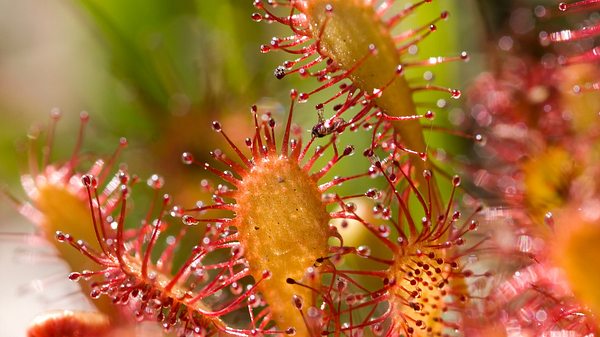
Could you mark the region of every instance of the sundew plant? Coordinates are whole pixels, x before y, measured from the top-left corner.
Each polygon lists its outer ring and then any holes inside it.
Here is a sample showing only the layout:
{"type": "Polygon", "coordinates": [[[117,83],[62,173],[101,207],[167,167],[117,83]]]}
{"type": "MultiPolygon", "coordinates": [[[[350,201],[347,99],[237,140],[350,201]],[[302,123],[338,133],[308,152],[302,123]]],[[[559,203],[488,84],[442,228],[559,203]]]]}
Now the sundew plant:
{"type": "Polygon", "coordinates": [[[595,336],[600,334],[600,149],[598,145],[600,106],[599,0],[511,0],[330,0],[128,1],[64,0],[46,4],[48,13],[29,12],[25,25],[5,14],[5,21],[34,31],[31,41],[14,33],[2,53],[9,67],[0,66],[3,147],[1,243],[6,275],[18,279],[3,283],[0,329],[9,335],[33,337],[191,336],[411,337],[450,336],[595,336]],[[38,70],[53,66],[62,74],[46,80],[38,70]],[[51,111],[22,118],[16,111],[51,111]]]}

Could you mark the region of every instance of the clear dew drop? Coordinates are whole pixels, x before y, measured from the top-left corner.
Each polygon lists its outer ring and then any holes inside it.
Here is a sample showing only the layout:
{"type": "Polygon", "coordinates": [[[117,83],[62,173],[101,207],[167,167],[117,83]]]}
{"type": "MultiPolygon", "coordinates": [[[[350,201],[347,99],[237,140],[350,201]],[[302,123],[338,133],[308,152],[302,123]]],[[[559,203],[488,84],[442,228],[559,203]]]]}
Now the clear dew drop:
{"type": "Polygon", "coordinates": [[[189,152],[183,152],[181,156],[181,159],[183,163],[187,165],[191,165],[192,164],[194,160],[194,156],[189,152]]]}
{"type": "Polygon", "coordinates": [[[559,10],[564,12],[565,11],[569,8],[568,7],[567,3],[561,2],[558,6],[559,10]]]}
{"type": "Polygon", "coordinates": [[[298,102],[301,103],[305,103],[307,102],[309,98],[309,94],[305,93],[300,93],[298,97],[298,102]]]}
{"type": "Polygon", "coordinates": [[[264,270],[262,273],[262,278],[266,280],[266,279],[270,279],[272,275],[271,271],[267,270],[264,270]]]}
{"type": "Polygon", "coordinates": [[[101,295],[101,291],[98,289],[93,289],[90,293],[90,297],[94,299],[98,299],[101,295]]]}
{"type": "Polygon", "coordinates": [[[486,137],[481,134],[476,134],[473,139],[474,139],[475,143],[480,146],[484,146],[486,143],[486,137]]]}
{"type": "Polygon", "coordinates": [[[348,283],[345,279],[341,279],[341,278],[336,281],[336,286],[337,290],[339,293],[343,293],[346,289],[348,287],[348,283]]]}
{"type": "Polygon", "coordinates": [[[147,185],[153,189],[159,189],[163,187],[164,185],[164,178],[156,174],[153,174],[147,181],[147,185]]]}
{"type": "Polygon", "coordinates": [[[121,193],[121,196],[124,200],[125,199],[129,198],[130,192],[130,190],[128,186],[126,185],[121,185],[119,189],[120,189],[121,193]]]}
{"type": "Polygon", "coordinates": [[[199,224],[199,220],[194,217],[190,215],[183,215],[182,220],[182,222],[186,225],[190,226],[194,226],[199,224]]]}
{"type": "Polygon", "coordinates": [[[244,289],[239,283],[235,282],[233,282],[229,288],[230,289],[232,294],[237,295],[241,294],[244,289]]]}
{"type": "Polygon", "coordinates": [[[354,147],[351,145],[350,145],[346,147],[343,153],[344,156],[349,156],[353,154],[354,154],[354,147]]]}
{"type": "Polygon", "coordinates": [[[379,195],[379,193],[377,189],[371,188],[365,194],[367,197],[376,200],[374,199],[378,199],[379,195]]]}
{"type": "Polygon", "coordinates": [[[478,223],[476,220],[471,220],[471,222],[469,226],[469,230],[473,231],[477,230],[479,224],[478,223]]]}
{"type": "Polygon", "coordinates": [[[355,212],[357,208],[356,204],[352,202],[349,202],[345,204],[345,208],[347,212],[355,212]]]}
{"type": "Polygon", "coordinates": [[[292,303],[297,309],[302,310],[303,306],[303,299],[301,296],[297,295],[293,295],[292,302],[292,303]]]}
{"type": "Polygon", "coordinates": [[[456,89],[453,89],[449,92],[451,93],[451,97],[454,99],[458,99],[462,96],[462,92],[460,90],[456,89]]]}
{"type": "Polygon", "coordinates": [[[129,176],[125,171],[121,170],[120,170],[117,175],[118,175],[118,178],[121,184],[126,185],[129,181],[130,177],[129,176]]]}
{"type": "Polygon", "coordinates": [[[381,237],[385,238],[389,237],[389,236],[391,232],[390,227],[385,225],[380,225],[378,228],[378,235],[381,237]]]}
{"type": "Polygon", "coordinates": [[[68,278],[72,281],[78,281],[82,276],[82,274],[78,272],[73,272],[69,274],[68,278]]]}
{"type": "Polygon", "coordinates": [[[170,215],[173,217],[183,217],[184,213],[183,213],[184,211],[182,207],[178,205],[174,205],[176,206],[173,206],[170,212],[170,215]]]}
{"type": "Polygon", "coordinates": [[[470,56],[466,51],[462,51],[460,55],[461,60],[462,60],[466,62],[470,61],[470,56]]]}
{"type": "Polygon", "coordinates": [[[461,183],[461,178],[459,176],[455,175],[452,180],[453,186],[455,187],[459,187],[461,183]]]}
{"type": "Polygon", "coordinates": [[[554,219],[553,214],[552,212],[547,212],[544,217],[544,221],[546,225],[552,228],[553,228],[555,223],[554,219]]]}
{"type": "Polygon", "coordinates": [[[360,245],[362,246],[357,247],[356,251],[358,256],[363,257],[369,257],[371,254],[371,250],[368,246],[364,245],[360,245]]]}
{"type": "Polygon", "coordinates": [[[253,13],[251,16],[252,20],[256,22],[259,22],[263,20],[263,16],[259,13],[253,13]]]}
{"type": "Polygon", "coordinates": [[[55,234],[56,240],[60,242],[65,242],[67,238],[67,234],[66,236],[63,232],[59,231],[57,231],[55,234]]]}
{"type": "Polygon", "coordinates": [[[268,53],[271,49],[272,48],[267,45],[264,45],[264,44],[260,46],[260,52],[263,53],[268,53]]]}
{"type": "Polygon", "coordinates": [[[96,178],[92,175],[91,174],[87,174],[82,176],[81,181],[82,183],[85,187],[96,188],[98,183],[96,178]]]}

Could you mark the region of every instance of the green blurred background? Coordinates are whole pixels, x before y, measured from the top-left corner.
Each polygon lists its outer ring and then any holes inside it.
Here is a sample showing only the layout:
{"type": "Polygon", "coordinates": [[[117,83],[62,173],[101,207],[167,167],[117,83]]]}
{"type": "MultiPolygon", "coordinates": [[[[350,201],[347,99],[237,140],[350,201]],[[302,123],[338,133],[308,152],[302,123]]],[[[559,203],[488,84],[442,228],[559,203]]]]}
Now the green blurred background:
{"type": "MultiPolygon", "coordinates": [[[[64,158],[78,126],[78,113],[84,109],[91,114],[90,130],[86,139],[86,149],[100,153],[112,152],[120,136],[128,137],[131,145],[124,158],[141,176],[157,170],[165,175],[182,170],[178,155],[186,149],[201,154],[214,147],[215,135],[209,130],[210,120],[219,119],[233,130],[249,123],[248,108],[257,103],[274,108],[276,118],[282,121],[289,101],[287,94],[291,88],[314,88],[314,81],[300,81],[296,75],[279,81],[272,75],[274,68],[288,57],[282,53],[259,54],[258,47],[272,37],[286,35],[286,27],[252,22],[249,15],[255,11],[250,1],[237,0],[221,1],[92,1],[5,1],[0,6],[4,17],[1,24],[0,67],[0,156],[3,164],[0,168],[0,179],[14,188],[24,162],[14,158],[23,152],[26,132],[33,125],[43,126],[49,122],[49,111],[54,107],[60,108],[64,114],[59,126],[59,134],[54,158],[64,158]]],[[[461,37],[474,25],[480,25],[473,1],[441,1],[418,13],[420,21],[425,23],[438,15],[442,8],[451,10],[451,19],[438,25],[440,30],[420,46],[421,56],[453,55],[466,48],[476,53],[482,38],[477,32],[470,32],[467,40],[461,37]]],[[[460,73],[473,73],[476,61],[467,67],[453,65],[435,70],[437,83],[462,88],[466,83],[460,73]]],[[[317,121],[313,107],[317,99],[298,108],[297,120],[308,128],[317,121]]],[[[246,126],[236,139],[244,138],[250,130],[246,126]]],[[[414,27],[415,20],[406,21],[405,27],[414,27]]],[[[433,100],[423,94],[420,99],[427,101],[433,100]]]]}

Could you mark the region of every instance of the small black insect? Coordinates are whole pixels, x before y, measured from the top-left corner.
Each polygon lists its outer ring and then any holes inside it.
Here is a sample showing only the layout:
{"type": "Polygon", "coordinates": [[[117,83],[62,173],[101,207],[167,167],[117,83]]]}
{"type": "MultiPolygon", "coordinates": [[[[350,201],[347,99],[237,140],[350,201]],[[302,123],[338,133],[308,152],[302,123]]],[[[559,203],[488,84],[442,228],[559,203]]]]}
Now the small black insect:
{"type": "Polygon", "coordinates": [[[319,119],[318,123],[313,126],[311,132],[312,136],[317,138],[321,138],[326,136],[335,132],[341,132],[345,128],[347,124],[343,118],[337,117],[333,117],[329,119],[324,120],[321,113],[319,113],[319,119]]]}

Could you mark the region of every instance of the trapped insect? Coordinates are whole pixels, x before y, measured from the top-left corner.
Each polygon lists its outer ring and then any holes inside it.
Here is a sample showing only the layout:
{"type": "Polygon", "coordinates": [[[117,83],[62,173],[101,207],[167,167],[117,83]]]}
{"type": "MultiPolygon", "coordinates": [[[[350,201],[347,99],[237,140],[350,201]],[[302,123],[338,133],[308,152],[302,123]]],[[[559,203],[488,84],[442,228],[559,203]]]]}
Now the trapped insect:
{"type": "Polygon", "coordinates": [[[341,132],[348,125],[343,118],[337,117],[333,117],[329,119],[324,120],[320,112],[319,114],[319,119],[318,123],[313,126],[311,132],[312,136],[317,138],[321,138],[331,134],[335,132],[341,132]]]}

